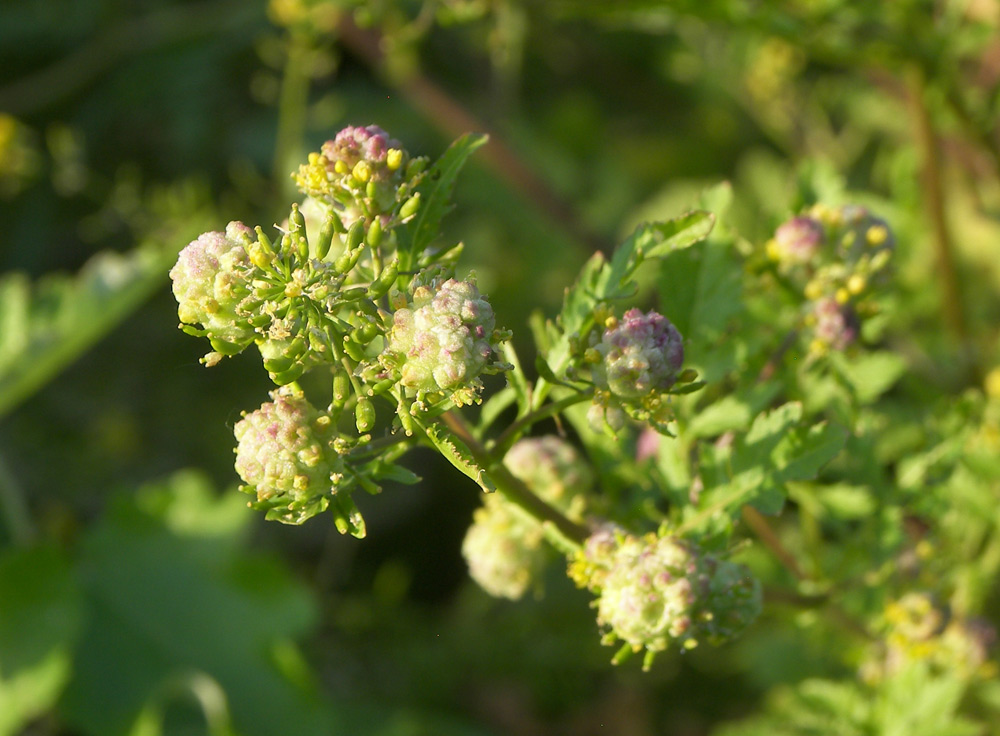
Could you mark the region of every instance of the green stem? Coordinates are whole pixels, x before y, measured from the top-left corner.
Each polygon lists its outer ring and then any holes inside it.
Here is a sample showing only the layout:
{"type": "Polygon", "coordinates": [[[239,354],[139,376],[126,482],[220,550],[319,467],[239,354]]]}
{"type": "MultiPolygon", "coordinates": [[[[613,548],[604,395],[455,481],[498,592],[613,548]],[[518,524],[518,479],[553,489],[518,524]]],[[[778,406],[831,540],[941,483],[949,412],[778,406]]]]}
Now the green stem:
{"type": "Polygon", "coordinates": [[[308,103],[309,79],[306,70],[306,59],[308,52],[308,42],[303,33],[290,32],[288,39],[288,53],[283,73],[278,113],[278,127],[276,137],[273,174],[276,182],[281,182],[283,192],[291,186],[287,173],[294,155],[294,150],[300,143],[303,137],[305,128],[305,111],[308,103]]]}
{"type": "Polygon", "coordinates": [[[548,538],[563,551],[570,552],[578,550],[590,535],[590,531],[585,527],[574,522],[540,498],[522,481],[517,478],[477,440],[463,417],[453,410],[443,415],[442,419],[449,429],[465,443],[478,463],[486,469],[498,492],[537,521],[542,524],[548,538]]]}
{"type": "Polygon", "coordinates": [[[7,467],[1,456],[0,459],[0,508],[11,537],[15,544],[26,545],[33,541],[36,535],[29,513],[23,490],[7,467]]]}
{"type": "Polygon", "coordinates": [[[553,416],[574,405],[593,398],[590,394],[582,393],[568,396],[544,406],[521,417],[503,431],[499,437],[488,446],[490,452],[502,458],[510,447],[519,437],[522,432],[543,419],[553,416]]]}

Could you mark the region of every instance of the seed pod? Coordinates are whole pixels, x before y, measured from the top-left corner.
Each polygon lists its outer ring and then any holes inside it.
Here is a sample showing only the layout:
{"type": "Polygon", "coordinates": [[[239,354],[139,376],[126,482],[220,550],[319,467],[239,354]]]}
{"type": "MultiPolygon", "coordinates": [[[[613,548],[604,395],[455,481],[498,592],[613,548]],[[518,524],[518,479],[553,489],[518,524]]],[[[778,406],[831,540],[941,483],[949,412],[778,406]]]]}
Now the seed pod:
{"type": "Polygon", "coordinates": [[[353,251],[363,242],[365,233],[364,222],[359,220],[353,224],[348,232],[347,239],[345,246],[346,251],[353,251]]]}
{"type": "Polygon", "coordinates": [[[399,213],[399,218],[404,221],[415,215],[419,208],[420,204],[420,193],[418,192],[412,195],[400,208],[399,213]]]}
{"type": "Polygon", "coordinates": [[[269,376],[274,383],[280,386],[284,386],[297,380],[301,377],[304,372],[305,367],[300,363],[294,363],[288,370],[281,372],[269,372],[269,376]]]}
{"type": "Polygon", "coordinates": [[[363,434],[370,431],[373,427],[375,423],[375,409],[371,400],[366,397],[359,397],[355,410],[356,427],[359,433],[363,434]]]}
{"type": "Polygon", "coordinates": [[[316,243],[315,254],[318,259],[324,259],[329,252],[334,234],[337,232],[337,226],[339,219],[334,212],[330,211],[325,220],[322,227],[316,243]]]}
{"type": "Polygon", "coordinates": [[[341,274],[346,274],[352,269],[359,259],[365,246],[361,245],[351,250],[345,250],[337,259],[334,263],[334,269],[341,274]]]}
{"type": "Polygon", "coordinates": [[[363,362],[367,359],[361,346],[348,337],[344,337],[343,348],[350,358],[359,363],[363,362]]]}
{"type": "Polygon", "coordinates": [[[368,296],[373,299],[378,299],[385,295],[394,284],[398,276],[398,261],[393,261],[388,267],[383,270],[378,279],[371,284],[368,290],[368,296]]]}
{"type": "Polygon", "coordinates": [[[337,373],[333,379],[333,401],[335,405],[343,407],[347,399],[351,394],[352,389],[349,377],[346,373],[337,373]]]}
{"type": "Polygon", "coordinates": [[[378,247],[382,239],[383,231],[380,219],[376,216],[373,220],[368,230],[366,238],[368,244],[374,248],[378,247]]]}

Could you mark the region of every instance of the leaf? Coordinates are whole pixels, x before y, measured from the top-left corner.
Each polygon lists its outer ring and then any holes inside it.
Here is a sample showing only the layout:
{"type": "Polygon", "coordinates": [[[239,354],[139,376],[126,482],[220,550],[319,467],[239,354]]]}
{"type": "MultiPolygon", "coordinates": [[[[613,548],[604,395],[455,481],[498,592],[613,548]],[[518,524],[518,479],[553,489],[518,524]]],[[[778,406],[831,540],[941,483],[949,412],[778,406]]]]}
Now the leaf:
{"type": "Polygon", "coordinates": [[[907,363],[902,356],[885,350],[861,355],[850,360],[837,352],[830,356],[833,364],[839,374],[849,385],[859,403],[866,404],[873,402],[892,387],[907,370],[907,363]]]}
{"type": "Polygon", "coordinates": [[[418,188],[421,196],[420,208],[406,230],[411,240],[406,248],[410,254],[419,254],[432,243],[439,233],[441,223],[450,208],[451,197],[456,179],[471,154],[488,141],[488,135],[467,133],[454,141],[444,153],[434,163],[425,174],[423,181],[418,188]]]}
{"type": "Polygon", "coordinates": [[[493,493],[496,489],[485,468],[476,459],[465,443],[454,433],[439,423],[432,423],[425,425],[414,419],[424,431],[437,450],[455,467],[468,477],[473,480],[487,493],[493,493]]]}
{"type": "Polygon", "coordinates": [[[660,265],[659,292],[661,309],[684,337],[689,353],[702,352],[715,341],[731,319],[742,311],[741,292],[742,267],[736,255],[731,241],[712,238],[693,247],[668,253],[660,265]]]}
{"type": "Polygon", "coordinates": [[[76,276],[60,275],[50,276],[32,285],[20,274],[6,275],[0,284],[0,417],[44,385],[128,315],[161,284],[177,253],[142,247],[126,255],[106,251],[93,257],[76,276]]]}
{"type": "Polygon", "coordinates": [[[71,652],[81,628],[82,618],[81,596],[66,562],[55,548],[42,547],[8,551],[0,557],[0,736],[9,736],[21,732],[24,725],[53,708],[72,672],[71,652]]]}
{"type": "Polygon", "coordinates": [[[706,452],[703,457],[707,466],[702,469],[702,477],[711,485],[703,494],[702,507],[696,520],[721,510],[737,514],[740,507],[747,504],[766,514],[774,515],[781,511],[787,494],[785,484],[790,481],[810,480],[816,477],[820,469],[843,449],[847,438],[846,430],[823,423],[808,427],[801,426],[802,404],[791,402],[756,417],[745,437],[738,438],[731,451],[706,452]]]}
{"type": "MultiPolygon", "coordinates": [[[[243,533],[253,514],[218,498],[203,479],[197,490],[175,495],[173,505],[135,504],[124,498],[82,542],[82,584],[90,614],[76,651],[73,677],[60,704],[60,714],[75,730],[117,736],[128,735],[142,712],[178,679],[197,675],[221,689],[234,731],[247,736],[266,736],[285,732],[291,723],[302,736],[329,735],[332,719],[313,688],[287,680],[269,654],[306,632],[316,619],[313,603],[282,566],[249,550],[243,533]],[[230,516],[228,523],[195,529],[169,528],[163,521],[214,505],[213,514],[230,516]]],[[[176,478],[137,496],[169,494],[177,482],[176,478]]]]}

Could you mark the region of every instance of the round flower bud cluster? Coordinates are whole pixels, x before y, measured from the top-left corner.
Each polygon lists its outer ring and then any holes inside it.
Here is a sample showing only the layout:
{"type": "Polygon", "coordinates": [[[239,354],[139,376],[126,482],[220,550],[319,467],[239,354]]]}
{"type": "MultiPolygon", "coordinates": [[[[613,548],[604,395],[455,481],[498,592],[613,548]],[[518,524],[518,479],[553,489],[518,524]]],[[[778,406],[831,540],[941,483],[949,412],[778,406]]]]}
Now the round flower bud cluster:
{"type": "MultiPolygon", "coordinates": [[[[174,295],[178,302],[178,315],[183,326],[201,325],[201,330],[186,330],[208,337],[217,353],[229,355],[239,352],[254,340],[254,330],[238,307],[250,290],[248,275],[251,267],[246,249],[255,238],[252,230],[239,222],[230,222],[225,232],[209,232],[202,235],[183,249],[170,273],[174,295]]],[[[217,362],[219,355],[206,357],[207,362],[217,362]]]]}
{"type": "Polygon", "coordinates": [[[954,617],[936,603],[931,595],[923,592],[911,592],[887,604],[883,619],[883,642],[861,666],[861,674],[868,682],[878,682],[903,670],[909,663],[918,661],[925,662],[934,669],[964,678],[981,678],[994,677],[997,672],[996,664],[989,661],[990,651],[996,641],[996,630],[983,620],[954,617]]]}
{"type": "Polygon", "coordinates": [[[346,229],[361,219],[365,219],[369,227],[375,217],[384,229],[404,221],[415,213],[418,200],[411,193],[426,162],[423,158],[411,159],[399,143],[378,126],[371,125],[366,127],[349,126],[338,133],[335,138],[323,144],[320,151],[309,155],[307,164],[302,165],[294,177],[301,192],[333,208],[346,229]]]}
{"type": "MultiPolygon", "coordinates": [[[[496,597],[520,599],[533,583],[537,583],[548,558],[543,542],[542,526],[525,515],[499,494],[495,493],[484,497],[484,503],[474,514],[473,521],[461,547],[472,578],[488,593],[496,597]]],[[[572,445],[555,435],[519,440],[507,453],[504,463],[513,475],[523,482],[540,498],[558,508],[574,521],[581,519],[593,481],[590,468],[572,445]]]]}
{"type": "Polygon", "coordinates": [[[608,629],[603,642],[610,644],[620,640],[632,651],[647,650],[647,663],[652,654],[666,649],[673,643],[689,650],[703,640],[716,645],[738,634],[758,616],[761,606],[760,584],[745,567],[704,553],[691,542],[669,534],[636,536],[602,528],[585,544],[583,552],[570,566],[570,576],[580,585],[597,592],[598,623],[608,629]]]}
{"type": "Polygon", "coordinates": [[[268,517],[296,524],[325,509],[343,479],[344,465],[332,442],[335,435],[330,418],[313,407],[300,390],[284,387],[269,393],[272,400],[251,413],[245,413],[233,430],[237,441],[235,469],[245,483],[240,489],[257,497],[253,507],[269,510],[268,517]]]}
{"type": "Polygon", "coordinates": [[[484,497],[484,504],[473,513],[473,521],[463,540],[462,553],[467,563],[470,575],[480,587],[492,596],[516,600],[521,598],[534,581],[538,580],[546,560],[541,526],[527,521],[499,495],[495,493],[484,497]]]}
{"type": "Polygon", "coordinates": [[[636,419],[660,422],[666,419],[666,407],[664,395],[678,379],[684,359],[683,338],[671,322],[663,316],[653,311],[644,313],[638,309],[631,309],[625,313],[620,321],[611,316],[606,322],[606,328],[600,340],[585,356],[594,363],[592,373],[597,389],[589,417],[596,429],[605,423],[616,431],[624,422],[623,410],[636,419]]]}
{"type": "Polygon", "coordinates": [[[800,290],[804,300],[803,317],[809,339],[810,356],[820,356],[831,350],[842,351],[858,339],[862,319],[878,310],[871,288],[884,277],[894,246],[894,238],[886,222],[861,206],[847,205],[835,208],[817,203],[805,213],[790,219],[778,227],[773,238],[767,244],[767,252],[789,284],[800,290]]]}
{"type": "Polygon", "coordinates": [[[494,330],[494,314],[491,306],[480,294],[474,282],[450,279],[438,285],[420,286],[414,289],[409,305],[395,311],[388,346],[380,358],[387,369],[398,371],[400,384],[419,395],[444,391],[459,405],[470,403],[476,399],[481,383],[479,377],[484,371],[499,369],[501,365],[494,362],[500,335],[494,330]]]}

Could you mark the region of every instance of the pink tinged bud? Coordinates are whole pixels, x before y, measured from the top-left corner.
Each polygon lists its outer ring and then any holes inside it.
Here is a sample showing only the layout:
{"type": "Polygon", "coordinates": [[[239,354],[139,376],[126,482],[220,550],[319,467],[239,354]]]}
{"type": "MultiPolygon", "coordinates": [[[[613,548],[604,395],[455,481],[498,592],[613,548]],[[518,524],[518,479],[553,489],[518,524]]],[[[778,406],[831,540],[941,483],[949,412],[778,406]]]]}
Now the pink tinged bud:
{"type": "Polygon", "coordinates": [[[271,392],[272,401],[264,403],[259,409],[245,415],[233,428],[237,443],[235,468],[245,483],[241,490],[256,494],[258,501],[280,499],[290,504],[306,504],[313,498],[330,495],[334,485],[331,479],[342,471],[340,458],[331,447],[328,436],[318,430],[330,426],[299,391],[286,387],[271,392]]]}
{"type": "Polygon", "coordinates": [[[488,302],[481,297],[474,284],[450,279],[433,290],[423,286],[414,291],[411,307],[397,310],[384,360],[387,366],[398,364],[402,385],[418,391],[452,390],[471,385],[486,367],[495,350],[488,338],[494,331],[493,311],[488,302]]]}
{"type": "Polygon", "coordinates": [[[795,264],[803,264],[808,262],[819,252],[825,236],[825,232],[821,223],[809,216],[797,216],[779,226],[774,237],[774,246],[779,260],[786,263],[795,264]]]}
{"type": "Polygon", "coordinates": [[[174,295],[178,302],[178,316],[184,324],[202,325],[209,338],[239,345],[249,344],[254,338],[253,329],[238,311],[239,302],[249,291],[248,275],[250,264],[246,248],[253,240],[253,231],[241,223],[231,222],[225,232],[210,232],[202,235],[183,249],[170,273],[174,295]]]}
{"type": "Polygon", "coordinates": [[[656,312],[643,313],[637,309],[630,309],[617,324],[605,331],[601,342],[596,349],[603,354],[604,377],[611,393],[623,398],[640,398],[652,392],[661,392],[670,388],[676,379],[684,360],[683,339],[671,322],[656,312]]]}
{"type": "Polygon", "coordinates": [[[813,307],[813,314],[815,318],[814,334],[815,338],[827,346],[835,350],[843,350],[857,339],[859,328],[857,317],[849,306],[840,304],[835,298],[828,297],[818,300],[813,307]]]}

